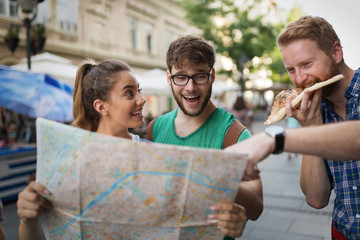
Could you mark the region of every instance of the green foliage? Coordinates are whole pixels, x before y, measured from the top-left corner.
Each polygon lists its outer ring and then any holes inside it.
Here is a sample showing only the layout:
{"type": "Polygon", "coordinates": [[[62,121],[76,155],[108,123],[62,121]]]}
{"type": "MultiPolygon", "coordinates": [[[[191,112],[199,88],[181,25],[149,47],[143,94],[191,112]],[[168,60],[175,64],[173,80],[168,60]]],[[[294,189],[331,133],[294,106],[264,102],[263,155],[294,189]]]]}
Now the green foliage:
{"type": "Polygon", "coordinates": [[[302,8],[296,6],[291,9],[287,19],[287,23],[292,22],[296,20],[302,16],[305,15],[304,10],[303,12],[302,8]]]}
{"type": "MultiPolygon", "coordinates": [[[[255,72],[264,67],[272,71],[272,81],[289,82],[288,76],[284,69],[281,54],[276,45],[276,38],[284,26],[283,24],[274,25],[268,22],[266,18],[270,8],[277,8],[276,4],[270,5],[269,9],[262,14],[253,15],[253,11],[260,8],[261,0],[248,1],[220,0],[184,0],[180,2],[187,11],[187,18],[196,26],[202,30],[204,39],[213,42],[217,52],[232,59],[233,63],[236,65],[237,71],[242,73],[245,68],[249,68],[250,72],[255,72]],[[260,65],[253,66],[252,59],[257,56],[261,59],[268,58],[272,59],[271,63],[264,64],[265,61],[260,61],[260,65]],[[216,24],[217,21],[222,21],[222,24],[216,24]]],[[[220,71],[226,73],[230,76],[233,76],[235,72],[231,71],[220,71]]],[[[239,82],[244,86],[244,74],[239,82]]],[[[299,13],[294,11],[293,16],[299,13]]]]}
{"type": "Polygon", "coordinates": [[[16,25],[11,24],[9,27],[8,31],[6,35],[6,37],[19,38],[19,35],[20,27],[16,25]]]}
{"type": "Polygon", "coordinates": [[[32,34],[33,37],[44,38],[46,37],[46,29],[44,24],[39,24],[39,23],[35,25],[32,29],[33,29],[32,34]]]}
{"type": "MultiPolygon", "coordinates": [[[[272,54],[273,58],[272,56],[273,61],[269,66],[273,73],[272,78],[272,79],[275,82],[288,83],[292,84],[291,83],[290,79],[283,64],[281,53],[281,52],[277,47],[272,54]]],[[[287,19],[287,23],[292,22],[296,20],[301,16],[305,14],[304,13],[303,10],[299,7],[294,6],[296,7],[293,7],[288,15],[287,19]]],[[[283,24],[278,26],[280,33],[283,28],[284,28],[283,24]]]]}
{"type": "Polygon", "coordinates": [[[269,65],[270,70],[271,68],[272,74],[271,79],[275,82],[287,83],[291,83],[290,79],[284,67],[284,65],[282,59],[281,52],[277,47],[271,54],[272,61],[269,65]]]}

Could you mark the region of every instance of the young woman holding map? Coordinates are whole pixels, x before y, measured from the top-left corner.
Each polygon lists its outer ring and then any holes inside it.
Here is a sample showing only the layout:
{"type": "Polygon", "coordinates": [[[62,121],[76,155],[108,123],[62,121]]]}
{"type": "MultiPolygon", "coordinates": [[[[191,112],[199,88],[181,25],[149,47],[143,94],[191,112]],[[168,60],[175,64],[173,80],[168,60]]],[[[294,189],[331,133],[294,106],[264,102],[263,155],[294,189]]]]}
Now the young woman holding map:
{"type": "MultiPolygon", "coordinates": [[[[93,62],[83,64],[78,70],[75,81],[73,113],[74,117],[73,126],[103,134],[130,139],[134,141],[144,141],[139,136],[129,133],[127,129],[139,127],[144,123],[143,119],[142,110],[146,101],[140,93],[139,84],[129,66],[124,62],[116,60],[106,60],[97,65],[93,62]]],[[[17,204],[20,221],[19,234],[20,240],[29,239],[45,239],[44,235],[38,220],[38,216],[42,213],[48,211],[52,208],[51,202],[46,199],[50,197],[50,191],[37,182],[31,182],[19,195],[17,204]]]]}

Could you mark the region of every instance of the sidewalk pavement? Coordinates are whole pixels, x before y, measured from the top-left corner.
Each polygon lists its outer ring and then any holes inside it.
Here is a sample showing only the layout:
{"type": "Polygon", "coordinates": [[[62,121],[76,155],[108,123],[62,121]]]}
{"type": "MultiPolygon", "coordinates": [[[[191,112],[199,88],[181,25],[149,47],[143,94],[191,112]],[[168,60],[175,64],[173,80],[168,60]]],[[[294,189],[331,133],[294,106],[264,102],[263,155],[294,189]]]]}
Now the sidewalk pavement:
{"type": "MultiPolygon", "coordinates": [[[[259,164],[263,184],[264,200],[264,210],[258,221],[248,221],[241,240],[268,240],[272,239],[281,240],[321,240],[330,239],[330,227],[334,196],[332,196],[330,203],[326,208],[319,210],[312,208],[308,206],[299,185],[299,176],[301,161],[301,156],[299,155],[291,160],[288,160],[286,152],[279,155],[272,155],[259,164]]],[[[7,240],[14,240],[18,239],[18,228],[19,220],[16,213],[16,203],[4,204],[4,215],[7,219],[1,223],[7,234],[7,240]]],[[[263,118],[258,118],[253,125],[253,130],[255,134],[261,132],[265,129],[263,118]]],[[[279,125],[285,125],[282,121],[279,125]]]]}
{"type": "MultiPolygon", "coordinates": [[[[302,192],[299,183],[299,176],[301,164],[301,154],[289,160],[286,152],[279,155],[271,155],[259,164],[263,184],[264,202],[264,210],[258,221],[248,221],[241,240],[268,240],[272,239],[283,240],[323,240],[331,238],[331,231],[330,227],[334,196],[335,195],[331,195],[331,199],[329,204],[326,208],[319,210],[313,208],[308,205],[302,192]]],[[[265,127],[263,123],[266,119],[259,119],[253,123],[254,134],[264,131],[265,127]]],[[[285,126],[285,122],[281,121],[277,125],[285,126]]]]}

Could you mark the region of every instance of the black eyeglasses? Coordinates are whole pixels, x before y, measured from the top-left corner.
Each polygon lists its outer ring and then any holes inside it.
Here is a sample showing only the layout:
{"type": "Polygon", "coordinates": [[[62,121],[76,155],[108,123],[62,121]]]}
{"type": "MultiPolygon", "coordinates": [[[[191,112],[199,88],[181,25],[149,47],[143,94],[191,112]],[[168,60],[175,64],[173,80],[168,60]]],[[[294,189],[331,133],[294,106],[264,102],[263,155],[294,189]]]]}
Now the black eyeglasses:
{"type": "Polygon", "coordinates": [[[176,75],[171,75],[170,77],[173,81],[174,84],[178,86],[185,86],[189,81],[189,79],[193,79],[194,84],[199,85],[205,84],[209,81],[211,69],[210,70],[208,73],[198,73],[190,76],[188,75],[180,75],[182,74],[176,75]]]}

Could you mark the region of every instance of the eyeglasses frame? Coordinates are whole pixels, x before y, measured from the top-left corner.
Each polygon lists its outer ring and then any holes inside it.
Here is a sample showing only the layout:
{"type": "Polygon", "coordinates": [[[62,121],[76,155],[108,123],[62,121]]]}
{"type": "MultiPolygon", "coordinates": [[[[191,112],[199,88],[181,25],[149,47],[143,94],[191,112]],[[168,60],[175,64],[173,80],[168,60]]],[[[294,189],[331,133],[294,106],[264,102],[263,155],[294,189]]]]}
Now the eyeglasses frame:
{"type": "Polygon", "coordinates": [[[208,71],[210,72],[204,73],[199,73],[191,75],[191,76],[183,74],[179,74],[171,75],[170,77],[173,83],[177,86],[186,86],[188,83],[190,79],[192,79],[195,85],[202,85],[208,83],[210,79],[211,72],[213,68],[212,68],[208,71]],[[208,80],[206,82],[198,84],[194,79],[195,75],[196,76],[202,74],[206,74],[208,76],[208,80]],[[175,83],[174,78],[175,77],[177,76],[186,76],[187,78],[187,80],[185,84],[180,85],[175,83]]]}

